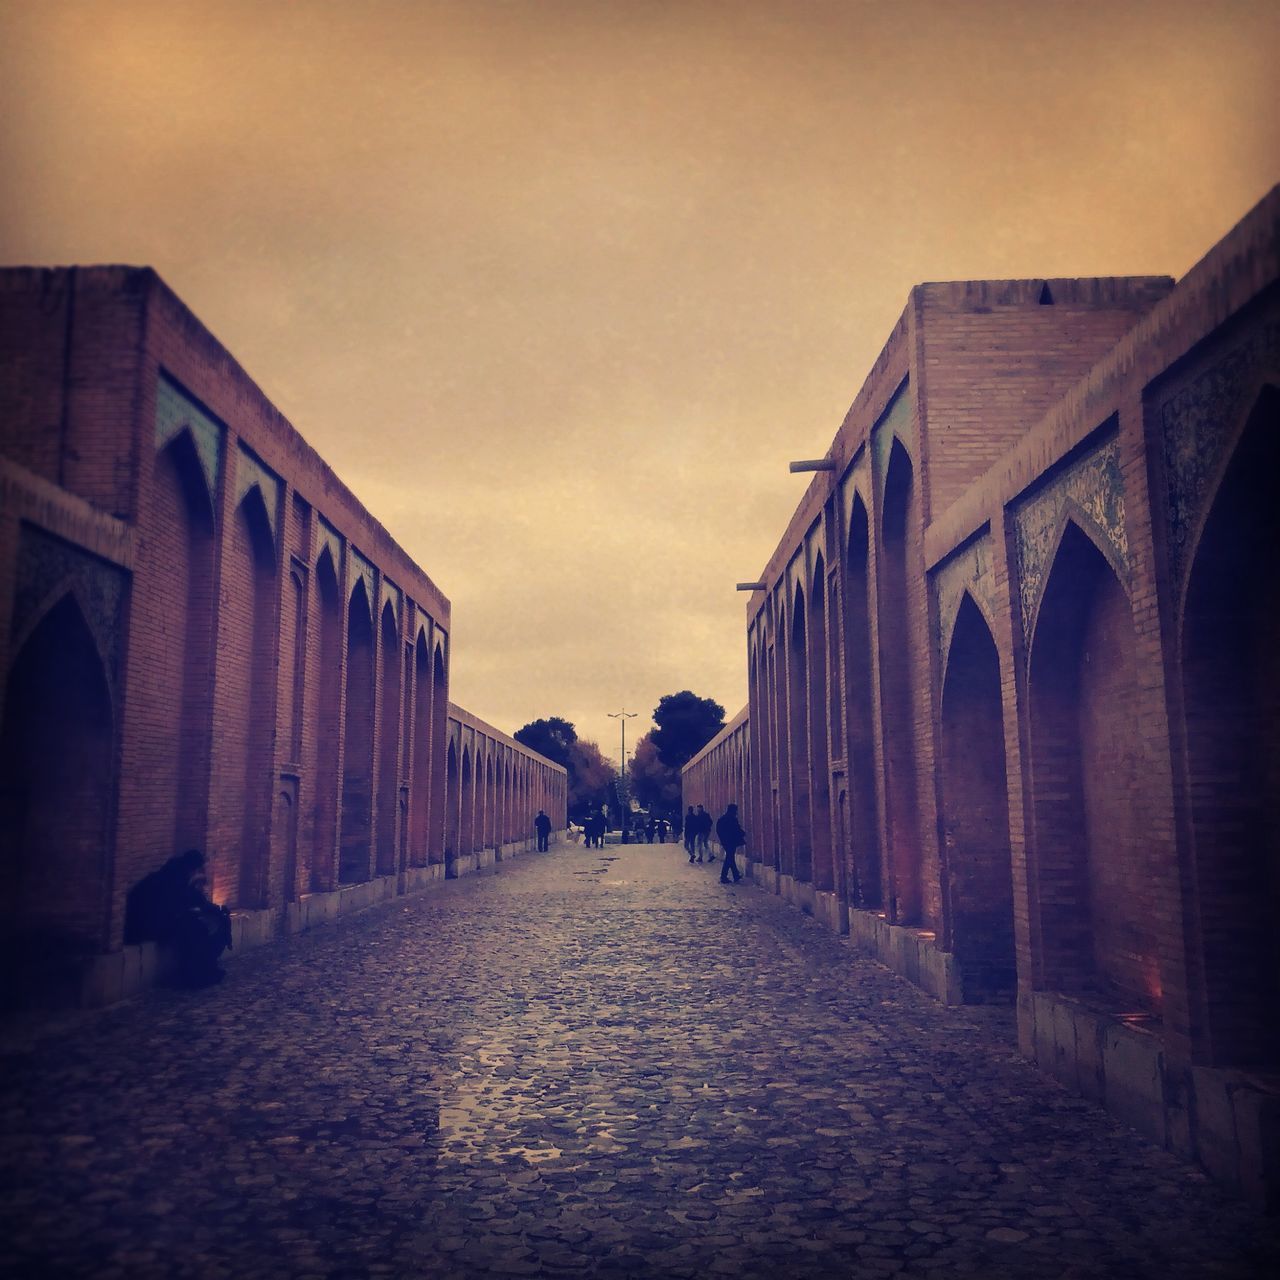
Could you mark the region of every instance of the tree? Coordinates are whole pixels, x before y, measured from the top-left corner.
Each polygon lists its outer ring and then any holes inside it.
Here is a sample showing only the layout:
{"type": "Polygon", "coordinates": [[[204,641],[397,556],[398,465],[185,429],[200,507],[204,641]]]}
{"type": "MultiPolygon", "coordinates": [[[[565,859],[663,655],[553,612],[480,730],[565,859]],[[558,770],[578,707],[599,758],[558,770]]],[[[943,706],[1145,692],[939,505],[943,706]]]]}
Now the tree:
{"type": "Polygon", "coordinates": [[[663,696],[653,714],[656,727],[650,734],[662,763],[678,771],[725,726],[725,712],[722,706],[711,699],[699,697],[686,689],[676,694],[663,696]]]}
{"type": "Polygon", "coordinates": [[[528,723],[513,734],[515,740],[565,768],[567,772],[567,807],[570,815],[579,818],[588,811],[597,811],[611,800],[610,789],[616,773],[611,762],[604,757],[596,742],[579,739],[573,724],[559,717],[549,717],[528,723]]]}
{"type": "Polygon", "coordinates": [[[674,814],[679,810],[681,798],[680,771],[663,763],[651,734],[645,734],[636,743],[629,765],[633,793],[642,808],[654,813],[674,814]]]}
{"type": "Polygon", "coordinates": [[[616,772],[611,761],[604,757],[598,745],[594,742],[578,739],[571,745],[569,761],[568,806],[571,813],[598,812],[610,799],[610,791],[616,772]]]}
{"type": "Polygon", "coordinates": [[[548,759],[568,769],[573,745],[578,739],[574,725],[559,717],[550,717],[536,720],[527,724],[513,734],[515,740],[548,759]]]}

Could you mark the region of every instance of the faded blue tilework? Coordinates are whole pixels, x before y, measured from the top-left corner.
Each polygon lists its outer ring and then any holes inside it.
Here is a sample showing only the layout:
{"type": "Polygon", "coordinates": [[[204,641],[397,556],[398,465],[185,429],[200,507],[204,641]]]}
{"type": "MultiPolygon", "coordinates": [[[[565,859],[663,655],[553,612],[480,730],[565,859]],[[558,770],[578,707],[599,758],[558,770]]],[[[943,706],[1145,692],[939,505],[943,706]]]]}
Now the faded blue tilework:
{"type": "MultiPolygon", "coordinates": [[[[363,578],[367,597],[372,610],[378,600],[376,584],[376,572],[372,563],[353,546],[350,550],[353,575],[363,578]]],[[[354,579],[349,584],[350,588],[354,589],[354,579]]]]}
{"type": "Polygon", "coordinates": [[[186,427],[191,431],[204,475],[209,488],[211,506],[215,509],[217,489],[225,427],[196,404],[179,385],[162,372],[158,377],[156,403],[155,445],[158,452],[186,427]]]}
{"type": "Polygon", "coordinates": [[[342,571],[342,552],[343,540],[337,530],[321,515],[318,520],[319,532],[319,545],[317,549],[317,562],[326,547],[329,549],[335,573],[340,579],[342,571]]]}
{"type": "Polygon", "coordinates": [[[963,596],[967,589],[989,620],[997,616],[998,594],[994,566],[992,537],[987,531],[971,541],[935,571],[931,578],[937,605],[937,632],[935,640],[939,657],[945,666],[956,619],[963,596]]]}
{"type": "Polygon", "coordinates": [[[382,583],[382,593],[380,610],[390,603],[398,626],[401,626],[403,599],[400,589],[384,577],[382,583]]]}
{"type": "Polygon", "coordinates": [[[45,531],[24,523],[20,529],[10,634],[13,639],[39,621],[35,614],[50,602],[55,594],[61,599],[63,588],[74,590],[88,626],[95,637],[103,657],[114,704],[118,689],[122,639],[129,580],[129,572],[45,531]]]}
{"type": "Polygon", "coordinates": [[[1057,546],[1061,530],[1069,513],[1079,523],[1091,525],[1103,544],[1110,546],[1114,561],[1127,585],[1130,581],[1131,571],[1125,520],[1125,506],[1117,440],[1113,437],[1066,468],[1015,510],[1014,527],[1022,621],[1025,637],[1030,638],[1050,566],[1049,560],[1057,546]]]}
{"type": "Polygon", "coordinates": [[[1180,582],[1185,571],[1190,544],[1204,516],[1211,489],[1225,463],[1235,428],[1250,407],[1246,399],[1256,393],[1264,374],[1274,374],[1280,364],[1280,325],[1272,324],[1262,328],[1187,385],[1174,392],[1160,407],[1164,462],[1168,484],[1167,505],[1170,539],[1170,557],[1175,581],[1180,582]]]}
{"type": "Polygon", "coordinates": [[[273,537],[278,539],[278,532],[281,485],[280,479],[242,445],[237,452],[235,504],[237,508],[246,494],[256,485],[261,491],[273,537]]]}
{"type": "Polygon", "coordinates": [[[916,445],[912,399],[909,384],[904,382],[891,400],[884,413],[872,429],[871,438],[879,484],[883,485],[894,436],[899,438],[912,456],[916,456],[916,445]]]}

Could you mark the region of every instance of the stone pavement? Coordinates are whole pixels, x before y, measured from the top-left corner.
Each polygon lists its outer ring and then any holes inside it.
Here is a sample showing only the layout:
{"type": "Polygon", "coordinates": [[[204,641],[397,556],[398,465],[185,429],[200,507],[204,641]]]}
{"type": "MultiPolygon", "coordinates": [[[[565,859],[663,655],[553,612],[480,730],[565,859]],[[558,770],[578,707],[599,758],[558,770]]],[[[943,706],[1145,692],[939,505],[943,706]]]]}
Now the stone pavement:
{"type": "Polygon", "coordinates": [[[1278,1231],[1196,1172],[1046,1080],[1015,1054],[1009,1011],[944,1009],[779,901],[744,886],[730,889],[672,845],[554,849],[233,960],[223,986],[201,993],[157,991],[110,1010],[10,1026],[1,1034],[0,1270],[19,1276],[177,1277],[552,1276],[724,1276],[1231,1277],[1280,1275],[1278,1231]]]}

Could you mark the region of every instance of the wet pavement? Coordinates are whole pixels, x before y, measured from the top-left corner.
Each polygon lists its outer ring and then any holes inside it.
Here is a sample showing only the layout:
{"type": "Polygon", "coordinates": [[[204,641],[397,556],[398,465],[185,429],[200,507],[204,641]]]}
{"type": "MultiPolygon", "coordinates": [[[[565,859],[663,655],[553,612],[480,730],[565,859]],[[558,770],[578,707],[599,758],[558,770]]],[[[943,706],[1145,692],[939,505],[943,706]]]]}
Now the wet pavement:
{"type": "Polygon", "coordinates": [[[153,1277],[608,1276],[1242,1277],[1280,1275],[1280,1231],[1187,1166],[1040,1076],[1014,1052],[1011,1011],[945,1009],[779,901],[747,887],[726,887],[669,845],[554,849],[233,960],[222,986],[196,994],[160,990],[113,1009],[0,1030],[0,1272],[21,1276],[153,1277]]]}

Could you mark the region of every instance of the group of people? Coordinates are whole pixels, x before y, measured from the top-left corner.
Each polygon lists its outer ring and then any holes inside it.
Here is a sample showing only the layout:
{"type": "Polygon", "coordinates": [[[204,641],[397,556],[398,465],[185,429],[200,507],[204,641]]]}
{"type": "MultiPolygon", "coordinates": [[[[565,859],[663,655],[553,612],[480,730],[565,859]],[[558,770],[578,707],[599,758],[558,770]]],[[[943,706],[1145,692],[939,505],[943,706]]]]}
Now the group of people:
{"type": "Polygon", "coordinates": [[[707,813],[702,805],[695,806],[689,805],[684,820],[684,846],[691,862],[715,861],[715,855],[711,853],[709,843],[713,822],[711,815],[707,813]]]}
{"type": "Polygon", "coordinates": [[[651,814],[640,829],[642,830],[648,843],[653,843],[656,839],[658,843],[666,843],[671,830],[671,825],[666,818],[654,818],[651,814]]]}
{"type": "Polygon", "coordinates": [[[723,815],[714,821],[701,805],[689,807],[684,819],[685,847],[690,863],[717,860],[710,848],[710,836],[713,826],[724,856],[720,876],[721,883],[728,883],[731,877],[734,884],[741,880],[741,873],[736,863],[736,852],[746,844],[746,834],[739,821],[737,803],[729,803],[723,815]]]}

